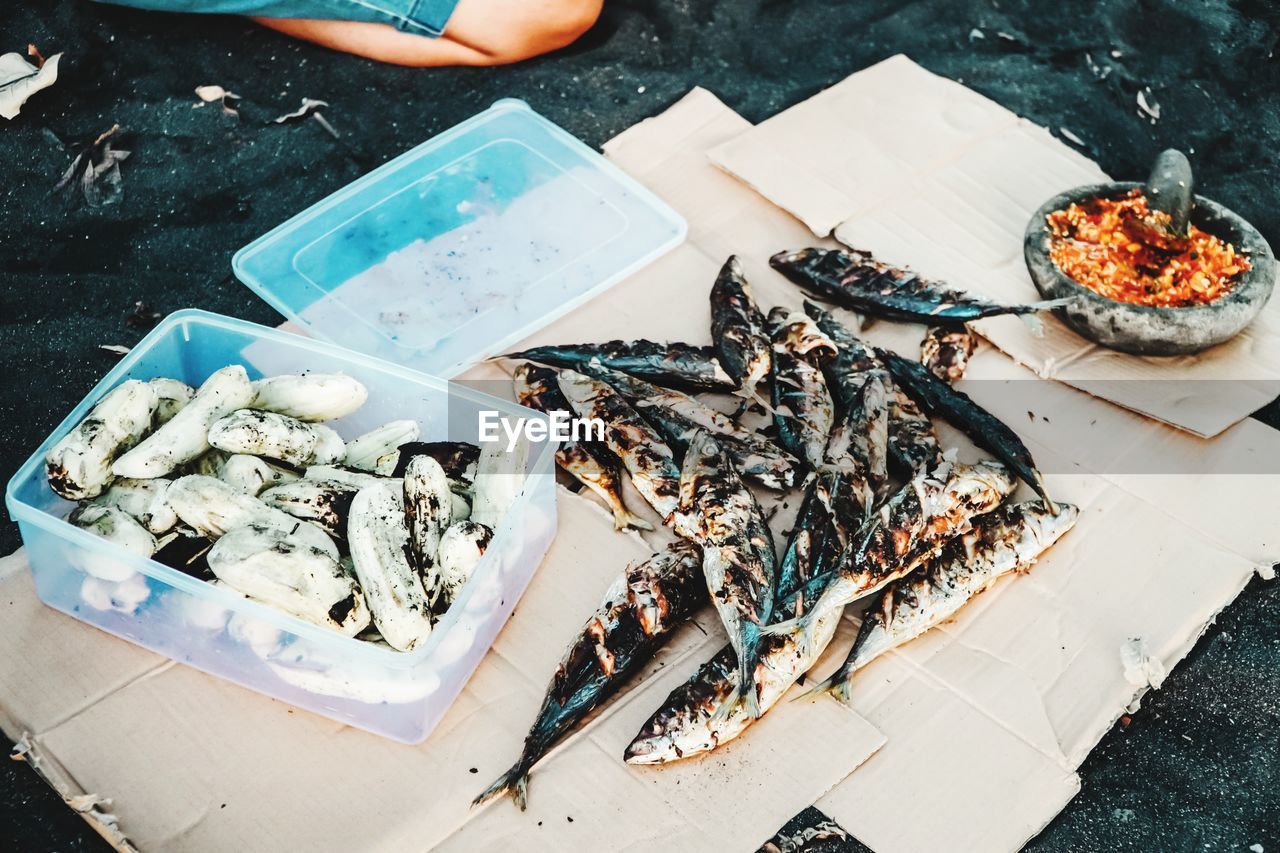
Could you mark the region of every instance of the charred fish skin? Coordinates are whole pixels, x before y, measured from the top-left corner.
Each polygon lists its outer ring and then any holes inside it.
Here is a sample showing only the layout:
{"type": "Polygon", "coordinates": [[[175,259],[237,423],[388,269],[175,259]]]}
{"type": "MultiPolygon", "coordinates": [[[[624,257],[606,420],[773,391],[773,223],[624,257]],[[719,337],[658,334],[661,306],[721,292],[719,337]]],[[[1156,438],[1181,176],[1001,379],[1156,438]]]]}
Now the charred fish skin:
{"type": "Polygon", "coordinates": [[[976,335],[966,326],[955,328],[943,326],[932,326],[927,329],[921,344],[921,363],[940,380],[953,384],[964,377],[969,359],[977,349],[976,335]]]}
{"type": "Polygon", "coordinates": [[[600,605],[562,657],[516,763],[473,801],[475,805],[509,793],[522,810],[526,807],[528,778],[531,768],[582,719],[637,672],[667,639],[671,632],[707,601],[701,573],[701,556],[696,544],[678,539],[661,552],[628,567],[610,587],[600,605]]]}
{"type": "Polygon", "coordinates": [[[703,432],[692,442],[685,459],[680,486],[681,521],[676,529],[697,542],[703,547],[703,572],[711,600],[728,634],[738,662],[740,691],[752,716],[758,716],[758,698],[754,676],[759,658],[760,630],[770,621],[776,588],[776,557],[772,537],[756,497],[744,487],[728,455],[710,434],[703,432]]]}
{"type": "MultiPolygon", "coordinates": [[[[847,546],[839,561],[838,576],[830,583],[806,614],[795,620],[802,627],[797,644],[800,655],[807,655],[816,632],[813,626],[819,617],[880,589],[915,569],[948,539],[969,529],[973,518],[991,511],[1013,492],[1015,480],[1003,465],[989,461],[968,465],[945,459],[932,469],[924,469],[884,503],[847,546]]],[[[765,629],[770,634],[788,633],[792,626],[782,622],[765,629]]]]}
{"type": "MultiPolygon", "coordinates": [[[[642,727],[625,751],[623,760],[632,765],[657,765],[695,756],[712,750],[737,737],[753,723],[754,719],[738,696],[739,673],[732,648],[726,646],[683,684],[677,687],[642,727]]],[[[764,637],[758,674],[761,713],[769,711],[813,663],[834,635],[842,611],[838,609],[823,616],[818,622],[814,653],[803,654],[796,641],[800,628],[793,628],[789,634],[764,637]]],[[[805,586],[802,594],[811,599],[819,596],[829,577],[820,574],[805,586]]],[[[779,605],[782,612],[795,608],[794,602],[788,598],[779,605]]]]}
{"type": "Polygon", "coordinates": [[[635,487],[666,524],[671,522],[678,509],[680,486],[680,472],[671,449],[648,422],[643,418],[607,383],[572,370],[561,370],[557,382],[576,416],[589,419],[598,418],[605,426],[605,442],[627,470],[635,487]]]}
{"type": "Polygon", "coordinates": [[[1054,510],[1054,503],[1048,495],[1041,475],[1028,448],[1011,428],[979,405],[963,392],[940,380],[919,363],[885,350],[876,351],[902,389],[927,413],[944,419],[960,430],[976,444],[991,453],[1025,482],[1054,510]]]}
{"type": "Polygon", "coordinates": [[[807,300],[803,305],[806,313],[835,344],[837,353],[823,365],[823,369],[831,394],[840,413],[832,440],[838,447],[828,447],[828,457],[838,458],[842,453],[850,458],[853,464],[861,469],[871,489],[879,489],[887,479],[889,432],[889,399],[892,383],[887,371],[875,356],[874,351],[833,316],[807,300]]]}
{"type": "Polygon", "coordinates": [[[663,344],[641,339],[633,341],[616,340],[603,343],[540,347],[509,354],[503,358],[526,360],[553,367],[578,371],[594,360],[607,367],[669,387],[692,392],[735,392],[739,387],[721,365],[712,348],[680,343],[663,344]]]}
{"type": "MultiPolygon", "coordinates": [[[[614,517],[615,529],[622,530],[628,527],[648,531],[653,527],[642,518],[631,513],[626,506],[621,493],[618,460],[606,446],[599,442],[589,440],[580,442],[570,441],[564,443],[556,454],[556,461],[559,467],[602,499],[614,517]]],[[[572,413],[572,408],[558,386],[555,369],[525,363],[516,368],[513,379],[517,401],[522,405],[550,415],[559,411],[572,413]]]]}
{"type": "MultiPolygon", "coordinates": [[[[646,723],[628,747],[624,757],[629,764],[661,764],[706,752],[740,735],[754,720],[737,698],[739,674],[732,646],[726,646],[683,684],[676,688],[646,723]]],[[[791,619],[803,612],[806,602],[816,600],[836,576],[835,567],[852,534],[847,525],[852,486],[848,477],[837,472],[823,472],[811,480],[799,517],[810,524],[796,530],[792,544],[802,538],[809,543],[808,579],[800,581],[800,571],[780,568],[773,617],[791,619]]],[[[761,712],[768,712],[809,667],[834,635],[842,609],[836,609],[819,621],[813,654],[806,658],[797,653],[798,626],[789,636],[764,636],[758,675],[761,712]]]]}
{"type": "Polygon", "coordinates": [[[766,327],[766,320],[753,298],[737,257],[730,256],[719,273],[710,293],[712,338],[721,365],[740,387],[738,393],[745,398],[755,398],[757,385],[769,375],[771,368],[772,346],[766,327]]]}
{"type": "Polygon", "coordinates": [[[864,615],[861,628],[846,661],[837,672],[804,695],[829,691],[847,703],[853,674],[884,653],[911,640],[954,616],[965,604],[1007,573],[1028,571],[1035,561],[1073,527],[1080,513],[1077,507],[1063,503],[1053,512],[1040,501],[1032,501],[1003,507],[974,520],[974,529],[949,541],[935,558],[919,571],[887,585],[864,615]]]}
{"type": "Polygon", "coordinates": [[[397,448],[399,453],[396,465],[389,476],[402,478],[409,464],[415,456],[426,455],[436,460],[454,484],[464,484],[468,486],[474,483],[480,451],[480,446],[468,442],[454,441],[440,441],[430,442],[413,441],[403,443],[397,448]]]}
{"type": "Polygon", "coordinates": [[[931,281],[908,269],[897,267],[878,261],[867,251],[810,248],[792,252],[780,252],[770,259],[771,266],[805,291],[847,308],[892,320],[954,326],[982,318],[1007,314],[1027,315],[1063,305],[1072,300],[1055,300],[1024,305],[1007,305],[953,289],[942,283],[931,281]]]}
{"type": "Polygon", "coordinates": [[[740,475],[768,488],[780,490],[794,486],[799,478],[799,467],[796,459],[755,432],[742,428],[730,417],[681,392],[660,388],[641,379],[593,363],[584,368],[589,374],[608,383],[634,406],[638,413],[658,430],[677,455],[683,456],[691,439],[700,430],[711,431],[729,452],[740,475]]]}
{"type": "Polygon", "coordinates": [[[893,465],[906,476],[911,477],[922,468],[934,465],[941,459],[942,452],[932,423],[915,402],[893,382],[890,387],[888,409],[888,444],[889,458],[893,465]]]}
{"type": "Polygon", "coordinates": [[[827,443],[834,423],[834,404],[820,368],[806,356],[811,353],[830,356],[836,348],[805,315],[776,308],[768,315],[772,333],[773,357],[772,400],[779,441],[785,449],[803,461],[814,471],[824,467],[827,443]],[[821,336],[821,340],[815,343],[814,332],[821,336]]]}

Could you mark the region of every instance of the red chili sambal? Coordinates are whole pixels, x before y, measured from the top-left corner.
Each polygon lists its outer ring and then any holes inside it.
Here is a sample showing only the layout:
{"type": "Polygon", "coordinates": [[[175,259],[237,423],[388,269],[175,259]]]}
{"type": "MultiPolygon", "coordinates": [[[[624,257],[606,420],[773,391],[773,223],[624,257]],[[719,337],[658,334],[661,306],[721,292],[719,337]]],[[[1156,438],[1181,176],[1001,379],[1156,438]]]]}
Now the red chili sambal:
{"type": "Polygon", "coordinates": [[[1051,235],[1050,256],[1059,269],[1082,285],[1112,300],[1157,307],[1184,307],[1210,302],[1231,291],[1234,277],[1252,267],[1248,259],[1238,254],[1232,245],[1190,224],[1188,238],[1171,246],[1153,246],[1134,237],[1143,231],[1140,225],[1168,218],[1166,213],[1150,210],[1145,196],[1139,188],[1117,199],[1101,198],[1074,204],[1046,216],[1051,235]]]}

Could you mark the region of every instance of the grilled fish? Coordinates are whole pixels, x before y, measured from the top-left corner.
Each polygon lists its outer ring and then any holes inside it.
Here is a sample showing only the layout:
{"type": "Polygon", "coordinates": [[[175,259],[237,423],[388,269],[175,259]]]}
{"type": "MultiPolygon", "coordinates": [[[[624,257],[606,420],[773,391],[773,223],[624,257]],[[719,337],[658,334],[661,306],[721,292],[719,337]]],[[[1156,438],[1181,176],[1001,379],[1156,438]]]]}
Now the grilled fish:
{"type": "Polygon", "coordinates": [[[756,399],[756,386],[769,375],[771,362],[771,344],[763,314],[755,303],[736,256],[731,256],[723,266],[710,293],[712,339],[721,365],[739,386],[738,395],[748,399],[756,399]]]}
{"type": "Polygon", "coordinates": [[[853,674],[881,654],[911,640],[955,615],[963,605],[1006,573],[1027,571],[1038,557],[1074,526],[1080,512],[1074,505],[1060,504],[1056,512],[1048,510],[1042,502],[1036,501],[1004,506],[974,521],[974,529],[946,543],[939,555],[919,571],[886,586],[864,614],[861,628],[848,657],[839,671],[804,695],[828,691],[847,702],[853,674]]]}
{"type": "Polygon", "coordinates": [[[785,449],[802,460],[813,470],[824,468],[826,447],[834,422],[834,404],[817,359],[834,357],[837,350],[835,345],[806,315],[779,307],[772,310],[769,317],[772,334],[773,357],[772,400],[779,440],[785,449]]]}
{"type": "Polygon", "coordinates": [[[680,472],[671,449],[651,426],[607,383],[571,370],[562,370],[558,376],[558,384],[573,411],[581,418],[598,418],[605,426],[605,442],[627,470],[637,490],[667,524],[671,522],[678,508],[680,488],[680,472]]]}
{"type": "Polygon", "coordinates": [[[757,700],[753,676],[757,664],[760,627],[770,622],[776,586],[776,557],[771,535],[757,500],[743,485],[729,457],[711,434],[702,432],[692,442],[685,456],[680,485],[680,522],[676,528],[703,547],[703,572],[711,599],[723,623],[739,663],[740,683],[749,713],[756,716],[757,700]]]}
{"type": "Polygon", "coordinates": [[[1054,504],[1047,494],[1041,475],[1028,448],[1010,427],[980,406],[967,395],[934,376],[923,365],[888,351],[878,349],[877,353],[889,369],[898,385],[929,414],[941,417],[963,432],[977,445],[991,452],[1034,490],[1053,511],[1054,504]]]}
{"type": "Polygon", "coordinates": [[[869,490],[878,489],[887,480],[889,405],[892,382],[887,372],[876,357],[872,349],[830,314],[808,300],[803,305],[807,314],[837,347],[836,355],[824,364],[824,373],[839,415],[826,455],[839,467],[840,458],[849,458],[852,468],[866,480],[869,490]]]}
{"type": "MultiPolygon", "coordinates": [[[[731,647],[725,647],[683,684],[676,688],[644,725],[625,750],[624,758],[627,763],[637,765],[662,764],[708,752],[737,737],[751,725],[755,718],[739,699],[740,672],[731,647]]],[[[759,692],[759,707],[762,714],[775,706],[786,692],[813,664],[834,635],[843,609],[839,608],[828,612],[816,622],[812,654],[804,654],[797,641],[801,628],[795,622],[787,634],[762,637],[760,659],[755,676],[759,692]]],[[[829,577],[820,575],[806,585],[805,596],[811,598],[819,595],[829,577]]]]}
{"type": "Polygon", "coordinates": [[[617,340],[604,343],[538,347],[510,354],[502,357],[531,361],[553,367],[577,370],[594,360],[606,366],[665,386],[693,392],[707,391],[730,392],[738,390],[738,385],[720,363],[712,347],[701,347],[683,343],[662,344],[643,339],[628,342],[617,340]]]}
{"type": "Polygon", "coordinates": [[[646,420],[656,427],[677,454],[682,455],[698,430],[706,430],[714,434],[729,453],[740,475],[773,489],[789,488],[797,482],[800,473],[796,459],[755,432],[742,428],[728,416],[681,392],[660,388],[643,380],[593,363],[586,366],[585,371],[609,384],[626,398],[646,420]]]}
{"type": "MultiPolygon", "coordinates": [[[[841,610],[844,605],[872,593],[915,569],[948,539],[971,528],[971,518],[991,511],[1013,491],[1015,483],[1008,470],[997,463],[988,461],[969,466],[945,459],[932,469],[923,469],[883,505],[847,546],[839,561],[839,576],[823,590],[822,596],[798,620],[802,629],[796,640],[800,656],[806,656],[818,632],[814,623],[825,614],[841,610]]],[[[788,633],[790,626],[783,622],[764,629],[769,634],[788,633]]]]}
{"type": "Polygon", "coordinates": [[[941,380],[953,384],[963,378],[969,359],[975,351],[977,346],[976,335],[966,326],[952,328],[944,326],[932,326],[927,329],[921,345],[921,362],[927,369],[941,380]]]}
{"type": "MultiPolygon", "coordinates": [[[[742,733],[753,721],[742,702],[736,700],[740,676],[732,646],[726,646],[665,700],[629,746],[624,757],[632,764],[659,764],[708,751],[742,733]]],[[[790,619],[802,613],[806,602],[817,599],[835,576],[836,562],[853,534],[848,523],[860,521],[862,515],[847,512],[852,488],[848,477],[837,472],[823,472],[811,479],[779,572],[778,590],[774,602],[774,618],[790,619]]],[[[799,656],[794,637],[763,636],[761,659],[755,674],[759,686],[761,712],[767,712],[812,664],[836,630],[840,614],[839,610],[820,621],[813,659],[799,656]]]]}
{"type": "MultiPolygon", "coordinates": [[[[556,454],[556,463],[565,471],[601,498],[612,513],[616,529],[634,528],[644,530],[653,529],[648,522],[628,511],[622,496],[618,461],[607,446],[597,441],[565,441],[556,454]]],[[[573,412],[559,387],[555,370],[526,363],[518,367],[514,374],[515,394],[520,404],[551,415],[558,411],[573,412]]]]}
{"type": "Polygon", "coordinates": [[[950,288],[943,283],[929,280],[908,269],[896,267],[877,261],[869,252],[854,250],[845,251],[812,248],[775,254],[770,260],[772,266],[805,291],[850,309],[893,320],[953,326],[981,318],[1006,314],[1027,315],[1068,304],[1072,299],[1053,300],[1023,305],[1006,305],[950,288]]]}
{"type": "Polygon", "coordinates": [[[510,793],[521,810],[526,806],[529,771],[551,747],[649,660],[674,629],[707,601],[701,573],[701,556],[696,545],[678,539],[648,560],[629,566],[610,587],[601,605],[563,656],[547,690],[536,720],[527,736],[519,761],[473,801],[477,804],[510,793]]]}

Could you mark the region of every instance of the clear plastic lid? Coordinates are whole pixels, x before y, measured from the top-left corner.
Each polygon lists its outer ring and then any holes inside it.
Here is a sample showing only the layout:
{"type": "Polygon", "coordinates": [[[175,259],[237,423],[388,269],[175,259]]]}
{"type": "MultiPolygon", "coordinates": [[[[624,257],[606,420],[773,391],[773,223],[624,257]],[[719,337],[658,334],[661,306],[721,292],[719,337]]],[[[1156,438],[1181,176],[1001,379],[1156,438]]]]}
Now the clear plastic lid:
{"type": "Polygon", "coordinates": [[[371,172],[241,249],[232,261],[235,274],[266,301],[312,335],[437,376],[450,377],[483,358],[496,354],[682,243],[688,226],[673,210],[594,151],[517,100],[507,99],[371,172]]]}

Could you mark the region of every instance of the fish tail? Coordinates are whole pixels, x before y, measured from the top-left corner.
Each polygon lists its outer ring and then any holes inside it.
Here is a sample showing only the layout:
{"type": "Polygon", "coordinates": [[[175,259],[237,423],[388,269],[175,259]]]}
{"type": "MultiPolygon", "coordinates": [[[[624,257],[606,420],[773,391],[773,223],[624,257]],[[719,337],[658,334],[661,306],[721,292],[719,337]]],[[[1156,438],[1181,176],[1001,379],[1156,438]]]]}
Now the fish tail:
{"type": "Polygon", "coordinates": [[[509,794],[522,812],[527,808],[528,768],[523,761],[517,763],[472,801],[472,807],[477,806],[496,798],[509,794]]]}
{"type": "Polygon", "coordinates": [[[628,510],[620,501],[612,508],[615,526],[615,530],[622,530],[630,528],[647,531],[653,530],[653,526],[645,519],[628,510]]]}
{"type": "Polygon", "coordinates": [[[759,658],[759,650],[761,639],[761,628],[752,622],[744,622],[743,627],[743,650],[739,663],[739,687],[738,691],[744,702],[747,713],[753,719],[759,718],[760,712],[756,679],[756,671],[759,658]]]}
{"type": "Polygon", "coordinates": [[[1043,480],[1038,471],[1033,470],[1033,480],[1030,484],[1034,490],[1043,501],[1049,511],[1055,515],[1059,514],[1059,508],[1049,496],[1043,480]]]}
{"type": "Polygon", "coordinates": [[[794,702],[817,696],[830,690],[834,687],[838,673],[814,685],[810,688],[798,694],[788,701],[794,702]]]}

